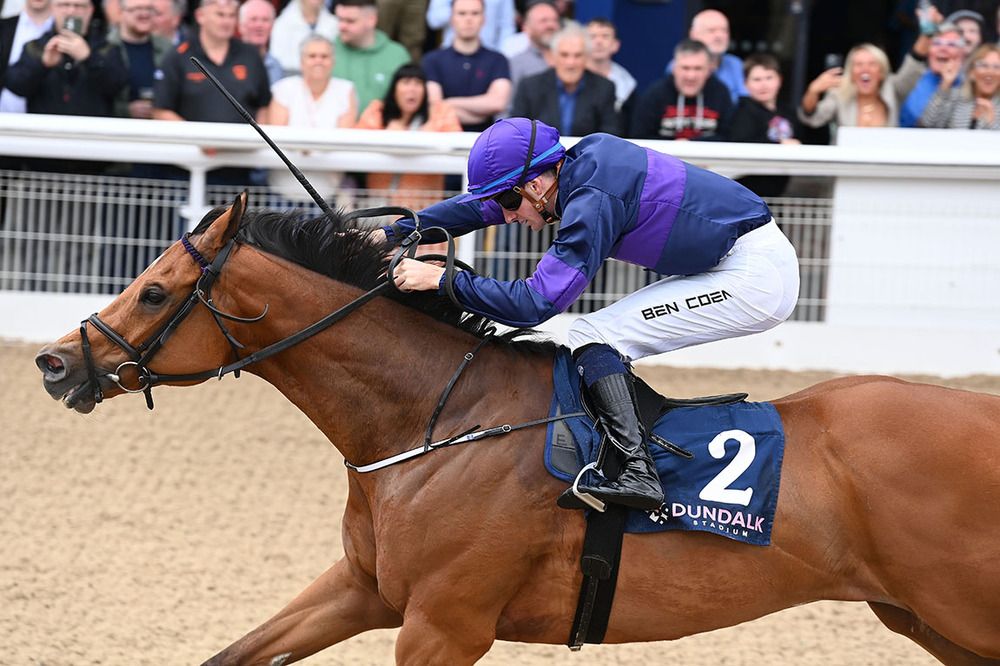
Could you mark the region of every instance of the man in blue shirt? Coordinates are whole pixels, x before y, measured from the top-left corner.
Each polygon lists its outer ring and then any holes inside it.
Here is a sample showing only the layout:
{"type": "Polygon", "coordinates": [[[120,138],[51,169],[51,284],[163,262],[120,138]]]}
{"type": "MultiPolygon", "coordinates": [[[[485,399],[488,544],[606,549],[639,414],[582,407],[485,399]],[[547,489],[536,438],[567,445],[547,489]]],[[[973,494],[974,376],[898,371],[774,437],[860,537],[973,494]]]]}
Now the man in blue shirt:
{"type": "MultiPolygon", "coordinates": [[[[504,41],[516,33],[516,13],[514,0],[483,0],[484,21],[479,36],[484,47],[499,52],[504,41]]],[[[425,16],[428,27],[434,30],[445,29],[442,38],[442,46],[446,47],[451,45],[455,37],[454,28],[451,24],[453,0],[430,0],[425,16]]]]}
{"type": "MultiPolygon", "coordinates": [[[[958,28],[951,23],[940,23],[936,28],[933,38],[929,40],[923,36],[918,39],[907,59],[919,59],[922,51],[926,54],[927,68],[917,81],[901,106],[899,123],[899,127],[917,127],[925,109],[940,85],[942,78],[941,73],[948,68],[957,68],[960,72],[965,55],[965,43],[958,28]]],[[[963,77],[958,75],[952,87],[961,87],[963,77]]]]}
{"type": "Polygon", "coordinates": [[[507,59],[501,54],[483,46],[480,36],[484,20],[484,0],[454,0],[451,6],[451,21],[454,39],[451,45],[433,51],[425,55],[422,64],[427,76],[427,94],[431,104],[444,99],[456,110],[464,131],[482,132],[493,123],[495,117],[507,108],[511,93],[510,71],[507,59]]]}
{"type": "MultiPolygon", "coordinates": [[[[536,231],[558,221],[558,234],[530,278],[504,281],[465,272],[456,274],[453,287],[458,300],[468,310],[513,327],[534,326],[564,310],[580,296],[606,258],[612,257],[645,267],[667,276],[607,307],[579,318],[570,329],[569,342],[590,398],[611,441],[624,459],[620,477],[583,490],[603,500],[646,510],[657,509],[664,499],[634,406],[632,380],[625,363],[680,348],[767,330],[788,318],[796,302],[799,282],[796,254],[760,198],[732,180],[608,134],[588,135],[567,152],[559,142],[559,132],[540,121],[513,118],[499,121],[479,136],[471,151],[468,164],[469,192],[423,210],[420,218],[429,226],[443,226],[458,235],[494,224],[520,223],[536,231]]],[[[442,290],[444,268],[406,258],[394,270],[395,285],[403,291],[442,290]]],[[[388,241],[397,241],[414,228],[412,220],[402,219],[383,229],[388,241]]]]}

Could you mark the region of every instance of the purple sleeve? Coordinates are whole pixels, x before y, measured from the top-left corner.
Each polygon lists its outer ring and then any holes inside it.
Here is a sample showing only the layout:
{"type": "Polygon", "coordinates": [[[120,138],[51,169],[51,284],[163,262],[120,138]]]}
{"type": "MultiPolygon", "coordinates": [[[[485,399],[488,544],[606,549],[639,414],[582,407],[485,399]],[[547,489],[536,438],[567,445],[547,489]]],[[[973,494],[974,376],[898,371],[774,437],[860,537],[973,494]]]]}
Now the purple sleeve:
{"type": "Polygon", "coordinates": [[[507,325],[523,327],[536,325],[563,311],[580,296],[613,249],[618,237],[616,219],[624,219],[624,207],[621,200],[593,188],[580,188],[574,192],[564,211],[557,238],[537,265],[533,275],[524,280],[503,281],[462,273],[456,276],[455,289],[459,301],[471,311],[507,325]]]}
{"type": "MultiPolygon", "coordinates": [[[[442,227],[454,236],[460,236],[480,228],[503,223],[504,219],[499,205],[492,201],[483,201],[479,200],[463,202],[462,198],[466,195],[459,195],[433,205],[418,212],[422,228],[442,227]]],[[[398,242],[414,230],[415,226],[411,218],[402,218],[383,228],[389,240],[398,242]]],[[[435,242],[435,238],[426,242],[435,242]]]]}

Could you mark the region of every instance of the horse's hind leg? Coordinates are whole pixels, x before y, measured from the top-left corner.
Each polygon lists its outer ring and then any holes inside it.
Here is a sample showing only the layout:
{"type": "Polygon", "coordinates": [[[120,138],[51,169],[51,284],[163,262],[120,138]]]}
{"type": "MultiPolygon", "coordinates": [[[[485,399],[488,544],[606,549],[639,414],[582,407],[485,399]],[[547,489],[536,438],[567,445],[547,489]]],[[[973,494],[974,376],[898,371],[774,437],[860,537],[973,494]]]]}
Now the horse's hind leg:
{"type": "Polygon", "coordinates": [[[358,574],[344,557],[320,576],[275,616],[206,662],[205,666],[256,664],[279,666],[297,661],[347,638],[371,629],[395,627],[401,624],[400,616],[384,604],[378,595],[373,582],[358,574]]]}
{"type": "Polygon", "coordinates": [[[891,630],[909,638],[918,644],[943,663],[949,666],[1000,666],[1000,660],[983,657],[963,648],[940,635],[914,615],[906,610],[883,603],[869,602],[869,605],[881,621],[891,630]]]}

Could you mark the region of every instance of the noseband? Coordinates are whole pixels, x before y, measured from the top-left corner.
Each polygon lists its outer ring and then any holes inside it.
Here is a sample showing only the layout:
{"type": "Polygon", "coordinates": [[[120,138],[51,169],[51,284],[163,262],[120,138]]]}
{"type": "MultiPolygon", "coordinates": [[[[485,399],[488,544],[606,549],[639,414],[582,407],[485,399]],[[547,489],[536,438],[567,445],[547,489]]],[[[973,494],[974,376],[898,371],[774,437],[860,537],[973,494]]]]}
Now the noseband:
{"type": "Polygon", "coordinates": [[[447,255],[423,255],[421,259],[444,259],[446,272],[446,293],[461,308],[454,296],[452,285],[455,268],[473,269],[454,258],[454,242],[449,233],[440,226],[421,231],[418,216],[414,211],[402,207],[389,206],[354,211],[344,217],[345,222],[360,218],[396,214],[415,220],[415,231],[405,238],[390,262],[386,278],[372,289],[304,329],[242,358],[239,351],[245,348],[227,329],[224,320],[242,323],[253,323],[262,320],[268,312],[268,305],[258,316],[246,318],[226,313],[215,307],[211,297],[211,290],[236,244],[235,236],[227,242],[212,262],[208,262],[190,241],[190,234],[185,234],[179,242],[201,269],[201,274],[187,299],[162,326],[136,348],[95,313],[80,323],[81,345],[90,383],[93,388],[95,403],[103,401],[100,379],[107,378],[126,393],[145,393],[147,408],[153,409],[151,390],[153,386],[170,382],[197,381],[224,376],[231,373],[238,377],[241,369],[281,352],[326,329],[386,289],[395,287],[392,277],[395,266],[406,256],[413,257],[423,234],[433,230],[443,233],[448,243],[447,255]],[[215,322],[231,347],[235,361],[215,369],[183,375],[156,374],[147,367],[155,355],[198,303],[205,305],[211,313],[215,322]],[[88,323],[126,354],[131,359],[120,364],[113,373],[99,373],[92,356],[88,332],[88,323]],[[120,373],[129,367],[137,373],[136,386],[124,384],[120,373]]]}

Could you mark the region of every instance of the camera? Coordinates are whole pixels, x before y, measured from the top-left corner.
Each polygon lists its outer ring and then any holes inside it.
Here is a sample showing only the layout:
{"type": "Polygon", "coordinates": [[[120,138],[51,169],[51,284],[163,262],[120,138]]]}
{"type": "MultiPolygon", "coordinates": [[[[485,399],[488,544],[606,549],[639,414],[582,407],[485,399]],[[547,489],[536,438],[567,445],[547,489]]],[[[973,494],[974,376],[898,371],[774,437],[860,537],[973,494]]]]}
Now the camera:
{"type": "Polygon", "coordinates": [[[83,22],[80,17],[70,16],[65,19],[63,28],[79,35],[83,35],[83,22]]]}
{"type": "Polygon", "coordinates": [[[843,58],[838,54],[833,53],[829,53],[825,55],[824,62],[824,71],[832,68],[839,68],[843,66],[843,58]]]}

